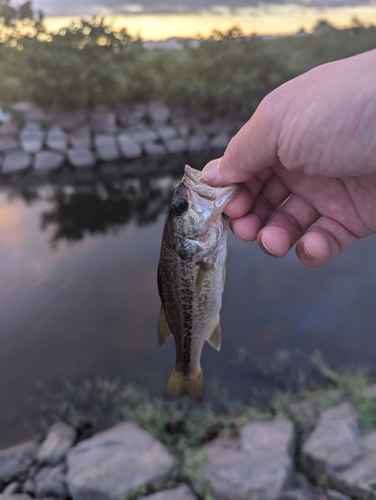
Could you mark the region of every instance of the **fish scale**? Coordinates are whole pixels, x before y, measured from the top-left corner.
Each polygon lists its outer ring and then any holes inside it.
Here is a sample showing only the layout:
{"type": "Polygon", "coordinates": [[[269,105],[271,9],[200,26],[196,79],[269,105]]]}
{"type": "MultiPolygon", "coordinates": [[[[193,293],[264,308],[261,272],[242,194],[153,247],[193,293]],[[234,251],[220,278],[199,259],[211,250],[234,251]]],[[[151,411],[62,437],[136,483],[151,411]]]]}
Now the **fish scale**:
{"type": "Polygon", "coordinates": [[[165,388],[165,399],[175,400],[187,395],[196,402],[202,401],[204,394],[204,386],[200,360],[204,341],[208,341],[219,350],[220,342],[219,311],[221,307],[227,244],[227,227],[222,215],[223,208],[236,192],[238,185],[217,188],[213,188],[205,184],[199,171],[186,166],[185,174],[175,189],[171,204],[167,212],[163,233],[158,273],[158,287],[161,300],[161,309],[158,327],[159,343],[163,344],[170,336],[174,336],[176,352],[176,363],[165,388]]]}

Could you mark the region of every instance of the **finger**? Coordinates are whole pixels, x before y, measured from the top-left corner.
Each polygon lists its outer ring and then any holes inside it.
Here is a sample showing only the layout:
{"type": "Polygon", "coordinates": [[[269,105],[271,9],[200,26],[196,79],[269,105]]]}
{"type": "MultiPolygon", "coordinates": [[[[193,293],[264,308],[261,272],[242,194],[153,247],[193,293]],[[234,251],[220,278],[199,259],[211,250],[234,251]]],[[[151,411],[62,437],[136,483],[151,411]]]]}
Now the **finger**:
{"type": "Polygon", "coordinates": [[[352,245],[357,242],[360,238],[336,221],[327,217],[323,217],[310,227],[305,235],[300,238],[296,247],[296,254],[303,264],[312,267],[318,267],[326,264],[352,245]]]}
{"type": "Polygon", "coordinates": [[[273,102],[273,93],[264,99],[251,118],[231,140],[226,149],[222,159],[213,161],[208,163],[203,170],[203,175],[206,181],[214,186],[225,185],[237,182],[243,182],[247,180],[258,172],[274,164],[278,159],[277,152],[277,148],[279,128],[279,121],[273,111],[274,107],[273,102]]]}
{"type": "Polygon", "coordinates": [[[285,255],[298,240],[309,228],[313,224],[318,221],[321,216],[317,210],[303,199],[296,195],[292,195],[287,202],[280,207],[271,218],[263,229],[257,234],[257,239],[261,248],[267,253],[276,257],[281,257],[285,255]]]}
{"type": "Polygon", "coordinates": [[[255,200],[263,188],[265,184],[272,175],[271,169],[267,169],[261,173],[258,174],[248,182],[244,183],[242,187],[230,202],[225,206],[225,213],[231,217],[238,218],[243,216],[249,212],[255,200]]]}

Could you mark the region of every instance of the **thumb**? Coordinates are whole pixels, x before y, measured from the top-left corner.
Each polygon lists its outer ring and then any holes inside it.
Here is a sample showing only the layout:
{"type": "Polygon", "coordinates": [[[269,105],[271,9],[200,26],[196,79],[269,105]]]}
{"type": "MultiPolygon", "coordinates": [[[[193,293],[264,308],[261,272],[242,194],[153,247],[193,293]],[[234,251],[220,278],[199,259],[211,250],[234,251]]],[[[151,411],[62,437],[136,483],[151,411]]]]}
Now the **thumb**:
{"type": "Polygon", "coordinates": [[[271,166],[278,161],[277,150],[279,126],[278,121],[273,119],[273,104],[272,93],[261,102],[261,103],[251,118],[230,141],[222,158],[210,161],[204,168],[202,172],[203,177],[210,185],[217,186],[221,185],[224,186],[233,183],[245,182],[255,175],[259,171],[271,166]]]}

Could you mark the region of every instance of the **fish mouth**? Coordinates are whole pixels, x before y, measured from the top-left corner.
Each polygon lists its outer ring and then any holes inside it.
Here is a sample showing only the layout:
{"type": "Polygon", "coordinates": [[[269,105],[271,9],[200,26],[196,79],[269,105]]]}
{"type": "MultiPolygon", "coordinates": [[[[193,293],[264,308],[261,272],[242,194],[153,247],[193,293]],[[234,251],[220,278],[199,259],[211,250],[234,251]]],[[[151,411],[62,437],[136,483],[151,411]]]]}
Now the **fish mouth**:
{"type": "Polygon", "coordinates": [[[240,184],[233,184],[226,186],[213,187],[208,185],[202,176],[202,172],[187,165],[185,167],[185,174],[182,180],[184,185],[191,190],[192,195],[197,194],[201,200],[197,200],[198,204],[208,205],[204,200],[210,201],[210,206],[218,211],[222,211],[225,206],[240,188],[240,184]]]}

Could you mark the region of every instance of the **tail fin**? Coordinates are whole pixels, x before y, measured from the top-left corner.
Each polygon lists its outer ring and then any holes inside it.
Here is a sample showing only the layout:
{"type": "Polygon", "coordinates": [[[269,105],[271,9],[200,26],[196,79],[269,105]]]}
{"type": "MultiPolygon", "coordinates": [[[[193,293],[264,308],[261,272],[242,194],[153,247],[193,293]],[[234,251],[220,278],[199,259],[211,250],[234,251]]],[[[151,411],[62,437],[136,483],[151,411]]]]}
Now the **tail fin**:
{"type": "Polygon", "coordinates": [[[195,373],[185,376],[175,367],[172,371],[165,387],[164,396],[165,400],[172,401],[178,400],[185,395],[188,395],[196,404],[201,403],[204,398],[204,386],[203,375],[201,370],[195,373]]]}

